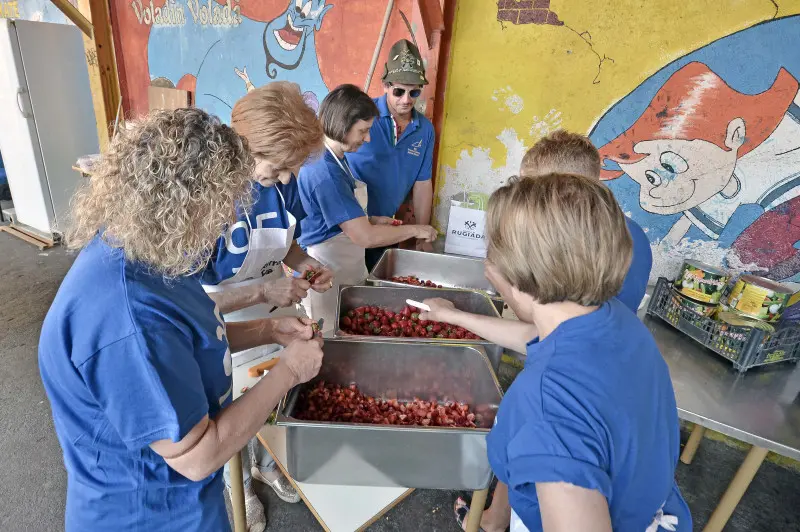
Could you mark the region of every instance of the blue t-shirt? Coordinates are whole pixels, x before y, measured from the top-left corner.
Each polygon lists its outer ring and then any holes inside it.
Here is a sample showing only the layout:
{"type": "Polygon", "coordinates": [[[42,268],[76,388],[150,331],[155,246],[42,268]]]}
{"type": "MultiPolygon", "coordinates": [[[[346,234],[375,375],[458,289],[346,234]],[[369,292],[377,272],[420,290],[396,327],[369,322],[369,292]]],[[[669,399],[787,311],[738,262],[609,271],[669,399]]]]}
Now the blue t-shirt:
{"type": "Polygon", "coordinates": [[[652,253],[650,242],[642,228],[634,221],[626,216],[627,225],[633,241],[633,252],[632,261],[620,292],[616,297],[635,313],[645,294],[652,266],[652,253]]]}
{"type": "MultiPolygon", "coordinates": [[[[355,195],[356,181],[339,166],[334,156],[327,149],[322,156],[302,167],[298,177],[299,191],[306,217],[302,222],[302,235],[298,241],[303,248],[326,241],[342,232],[339,224],[354,219],[366,216],[355,195]]],[[[343,166],[347,165],[346,160],[340,160],[343,166]]]]}
{"type": "MultiPolygon", "coordinates": [[[[299,193],[296,179],[294,177],[288,185],[278,183],[274,186],[266,187],[255,181],[253,187],[254,202],[249,216],[237,206],[237,222],[230,226],[219,240],[207,267],[201,275],[202,283],[208,285],[216,285],[234,275],[242,265],[249,249],[250,228],[256,229],[263,228],[288,229],[289,225],[288,210],[296,219],[294,239],[298,240],[301,230],[301,221],[305,216],[299,193]],[[280,197],[282,193],[286,208],[280,197]]],[[[281,268],[281,261],[270,261],[262,267],[262,275],[267,275],[276,269],[281,268]]]]}
{"type": "Polygon", "coordinates": [[[380,114],[374,121],[370,131],[370,142],[363,144],[357,152],[347,154],[346,158],[350,162],[356,178],[366,183],[368,195],[368,215],[373,216],[394,216],[416,182],[430,180],[432,176],[433,150],[435,139],[434,125],[424,116],[413,110],[412,120],[403,132],[395,145],[394,141],[395,131],[394,122],[384,96],[374,99],[380,114]]]}
{"type": "Polygon", "coordinates": [[[51,404],[55,428],[63,451],[68,478],[65,522],[67,531],[87,531],[230,530],[223,495],[222,470],[199,482],[192,482],[174,470],[148,446],[158,440],[180,441],[206,414],[213,418],[231,401],[232,386],[230,357],[223,319],[196,278],[180,278],[168,281],[137,263],[127,261],[122,250],[114,249],[97,237],[82,250],[65,278],[44,321],[39,344],[39,364],[43,383],[51,404]]]}
{"type": "Polygon", "coordinates": [[[519,374],[501,403],[495,425],[487,439],[489,461],[496,476],[509,486],[509,499],[512,507],[530,531],[543,530],[535,486],[536,482],[564,482],[599,491],[607,498],[613,530],[643,532],[664,502],[664,513],[679,517],[678,531],[692,531],[691,516],[675,482],[675,470],[680,450],[680,437],[676,403],[668,369],[651,335],[642,322],[619,301],[612,299],[590,314],[568,320],[540,342],[528,344],[525,369],[519,374]]]}

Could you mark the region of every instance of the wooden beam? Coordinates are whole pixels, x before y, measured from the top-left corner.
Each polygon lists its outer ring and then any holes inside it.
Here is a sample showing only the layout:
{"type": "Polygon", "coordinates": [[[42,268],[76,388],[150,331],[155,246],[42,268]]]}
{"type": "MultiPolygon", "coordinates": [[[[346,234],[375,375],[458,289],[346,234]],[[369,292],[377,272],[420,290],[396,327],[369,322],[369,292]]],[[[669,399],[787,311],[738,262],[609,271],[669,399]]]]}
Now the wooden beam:
{"type": "Polygon", "coordinates": [[[429,49],[431,49],[439,43],[439,38],[436,34],[441,34],[445,27],[443,9],[442,4],[436,0],[417,0],[423,29],[429,49]]]}
{"type": "Polygon", "coordinates": [[[18,226],[12,223],[12,225],[0,226],[0,232],[5,232],[29,243],[37,247],[40,251],[54,246],[54,242],[52,240],[46,241],[40,237],[22,229],[18,226]]]}
{"type": "Polygon", "coordinates": [[[439,33],[439,43],[437,67],[437,80],[434,98],[433,123],[437,141],[434,145],[433,161],[434,161],[432,178],[435,191],[439,164],[439,150],[443,132],[446,88],[448,75],[450,68],[450,60],[451,44],[455,23],[457,7],[457,0],[442,0],[441,4],[443,11],[443,31],[439,33]]]}
{"type": "MultiPolygon", "coordinates": [[[[104,97],[100,72],[95,43],[94,39],[86,35],[83,36],[85,57],[89,78],[97,131],[99,142],[101,152],[105,150],[108,144],[109,139],[108,132],[108,125],[109,118],[106,114],[104,97]]],[[[87,0],[80,0],[79,7],[82,11],[88,15],[90,11],[87,0]]]]}
{"type": "Polygon", "coordinates": [[[106,113],[109,123],[115,119],[121,98],[120,92],[118,71],[116,61],[108,0],[89,0],[91,8],[91,18],[94,28],[94,37],[103,86],[106,113]]]}
{"type": "Polygon", "coordinates": [[[78,0],[78,5],[81,12],[91,20],[94,29],[92,38],[84,37],[85,56],[89,75],[101,152],[105,150],[109,141],[110,124],[115,120],[120,100],[120,93],[117,68],[113,44],[113,38],[108,7],[106,0],[78,0]]]}
{"type": "Polygon", "coordinates": [[[93,30],[92,23],[74,6],[67,0],[51,0],[54,5],[81,30],[84,34],[90,38],[93,36],[93,30]]]}

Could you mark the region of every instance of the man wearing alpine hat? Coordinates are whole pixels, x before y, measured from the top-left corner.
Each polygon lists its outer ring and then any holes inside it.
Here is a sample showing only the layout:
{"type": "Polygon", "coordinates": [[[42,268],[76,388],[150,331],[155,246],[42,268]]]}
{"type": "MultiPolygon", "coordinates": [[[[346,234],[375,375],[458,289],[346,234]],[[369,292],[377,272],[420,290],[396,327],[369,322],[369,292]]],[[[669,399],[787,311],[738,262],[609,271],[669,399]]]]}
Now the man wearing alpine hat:
{"type": "MultiPolygon", "coordinates": [[[[368,199],[368,215],[393,217],[409,194],[413,194],[413,210],[417,224],[428,225],[430,221],[433,197],[432,178],[433,147],[435,139],[434,128],[429,120],[414,109],[415,102],[428,82],[425,76],[423,61],[417,47],[407,40],[400,40],[392,46],[386,61],[382,78],[385,94],[374,100],[380,113],[370,129],[370,141],[366,143],[355,153],[347,154],[347,160],[357,177],[367,185],[368,199]]],[[[366,263],[368,271],[372,269],[386,248],[366,249],[366,263]]],[[[417,250],[433,251],[429,243],[417,240],[417,250]]]]}

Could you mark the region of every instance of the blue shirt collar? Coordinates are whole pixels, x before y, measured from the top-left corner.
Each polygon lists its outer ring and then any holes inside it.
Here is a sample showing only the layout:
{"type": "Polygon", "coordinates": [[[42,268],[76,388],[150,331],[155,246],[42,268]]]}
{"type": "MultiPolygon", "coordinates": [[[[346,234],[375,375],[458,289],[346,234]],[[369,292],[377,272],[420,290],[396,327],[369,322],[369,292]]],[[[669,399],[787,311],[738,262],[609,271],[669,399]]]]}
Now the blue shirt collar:
{"type": "Polygon", "coordinates": [[[537,337],[526,344],[526,355],[527,353],[526,365],[533,360],[533,356],[538,350],[548,349],[558,336],[580,334],[586,330],[595,330],[599,327],[604,327],[603,322],[608,319],[611,312],[611,302],[608,301],[600,305],[598,309],[588,314],[569,319],[563,322],[543,340],[537,337]]]}
{"type": "Polygon", "coordinates": [[[390,117],[391,113],[388,107],[387,100],[387,95],[385,94],[378,98],[376,103],[381,117],[390,117]]]}

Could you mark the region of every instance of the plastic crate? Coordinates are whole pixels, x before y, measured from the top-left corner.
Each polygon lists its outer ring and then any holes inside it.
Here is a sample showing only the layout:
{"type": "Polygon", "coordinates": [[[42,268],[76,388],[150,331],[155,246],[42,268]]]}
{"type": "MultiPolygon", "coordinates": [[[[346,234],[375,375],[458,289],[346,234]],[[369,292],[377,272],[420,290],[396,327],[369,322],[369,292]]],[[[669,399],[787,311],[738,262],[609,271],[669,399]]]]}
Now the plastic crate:
{"type": "Polygon", "coordinates": [[[753,367],[782,362],[796,361],[800,359],[800,326],[792,324],[777,325],[775,333],[768,333],[759,329],[742,326],[735,326],[699,315],[677,303],[673,297],[672,283],[664,278],[659,278],[647,309],[647,314],[659,317],[677,329],[716,353],[731,361],[737,371],[744,372],[753,367]]]}

